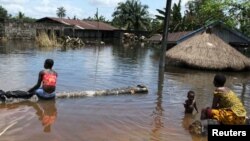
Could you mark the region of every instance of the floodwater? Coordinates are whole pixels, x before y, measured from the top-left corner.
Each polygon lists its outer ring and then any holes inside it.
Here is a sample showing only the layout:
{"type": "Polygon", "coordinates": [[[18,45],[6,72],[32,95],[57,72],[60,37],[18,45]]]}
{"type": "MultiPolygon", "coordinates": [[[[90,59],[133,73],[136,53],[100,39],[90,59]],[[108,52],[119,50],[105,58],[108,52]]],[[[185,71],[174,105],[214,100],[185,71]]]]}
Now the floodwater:
{"type": "MultiPolygon", "coordinates": [[[[5,91],[12,90],[27,90],[36,83],[38,73],[43,67],[44,60],[51,57],[55,62],[54,69],[59,73],[57,92],[110,89],[143,84],[149,88],[148,94],[136,95],[105,96],[63,99],[58,99],[55,101],[41,101],[37,102],[27,101],[16,103],[0,104],[0,140],[5,141],[119,141],[206,141],[207,137],[192,136],[187,129],[189,124],[200,117],[200,113],[193,113],[193,115],[185,115],[183,105],[186,98],[186,92],[193,89],[196,93],[197,104],[199,111],[203,108],[211,105],[213,88],[212,79],[216,72],[204,71],[167,67],[164,76],[164,85],[162,94],[158,93],[158,82],[159,50],[152,47],[124,47],[116,45],[108,45],[100,47],[86,47],[81,49],[69,50],[65,51],[58,49],[39,49],[33,42],[17,42],[12,42],[0,45],[0,88],[5,91]]],[[[249,117],[250,109],[249,72],[225,72],[228,80],[226,85],[235,91],[244,103],[247,109],[249,117]]]]}

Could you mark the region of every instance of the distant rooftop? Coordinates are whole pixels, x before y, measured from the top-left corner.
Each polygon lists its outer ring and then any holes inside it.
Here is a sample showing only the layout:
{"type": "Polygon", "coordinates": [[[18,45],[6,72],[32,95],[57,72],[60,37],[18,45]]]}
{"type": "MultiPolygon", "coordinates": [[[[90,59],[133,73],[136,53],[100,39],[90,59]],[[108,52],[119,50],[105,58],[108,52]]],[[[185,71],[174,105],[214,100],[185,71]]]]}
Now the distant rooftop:
{"type": "Polygon", "coordinates": [[[49,17],[45,17],[40,19],[39,19],[35,22],[42,22],[47,21],[51,20],[49,21],[54,21],[65,25],[69,25],[74,26],[79,29],[84,29],[95,30],[99,29],[100,30],[114,30],[118,29],[106,23],[99,21],[101,22],[96,21],[86,20],[79,20],[69,19],[59,18],[49,17]]]}
{"type": "MultiPolygon", "coordinates": [[[[174,43],[176,42],[183,37],[188,34],[192,32],[190,31],[184,31],[180,32],[168,33],[168,42],[174,42],[174,43]]],[[[155,34],[147,40],[150,40],[148,41],[156,42],[160,42],[162,39],[162,34],[155,34]]]]}

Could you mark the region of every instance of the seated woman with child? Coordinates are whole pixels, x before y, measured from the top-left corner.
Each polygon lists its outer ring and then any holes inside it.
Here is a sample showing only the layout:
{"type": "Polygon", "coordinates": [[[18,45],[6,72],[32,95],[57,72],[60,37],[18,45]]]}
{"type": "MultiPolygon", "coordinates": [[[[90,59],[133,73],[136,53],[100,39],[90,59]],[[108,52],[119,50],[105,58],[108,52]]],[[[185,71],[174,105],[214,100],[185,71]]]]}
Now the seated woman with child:
{"type": "Polygon", "coordinates": [[[220,74],[216,74],[213,82],[216,89],[214,90],[214,94],[212,108],[207,108],[202,110],[201,117],[201,119],[213,119],[217,120],[220,124],[231,125],[241,125],[246,123],[246,120],[247,116],[246,110],[243,104],[236,94],[233,91],[226,87],[224,85],[226,81],[226,77],[224,75],[220,74]]]}

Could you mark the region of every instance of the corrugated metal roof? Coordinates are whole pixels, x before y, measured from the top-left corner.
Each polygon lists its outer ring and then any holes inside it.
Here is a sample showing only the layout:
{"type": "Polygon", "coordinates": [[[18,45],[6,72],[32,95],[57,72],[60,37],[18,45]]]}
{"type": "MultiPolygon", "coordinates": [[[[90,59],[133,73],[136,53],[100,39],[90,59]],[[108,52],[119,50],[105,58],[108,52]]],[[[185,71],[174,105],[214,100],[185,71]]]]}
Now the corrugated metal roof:
{"type": "Polygon", "coordinates": [[[155,42],[153,41],[157,42],[160,42],[162,39],[162,35],[160,34],[156,34],[152,35],[149,39],[146,40],[151,41],[155,42]]]}
{"type": "Polygon", "coordinates": [[[181,31],[183,32],[179,32],[169,33],[168,36],[168,42],[176,42],[183,37],[191,32],[192,31],[181,31]]]}
{"type": "Polygon", "coordinates": [[[220,27],[229,31],[233,34],[237,36],[242,39],[246,40],[246,41],[249,45],[250,39],[250,38],[244,35],[240,32],[235,29],[232,29],[228,27],[221,21],[215,21],[217,22],[213,22],[205,26],[198,29],[187,34],[181,38],[178,42],[181,42],[195,35],[195,34],[203,32],[207,30],[207,28],[212,28],[216,26],[222,26],[220,27]]]}
{"type": "Polygon", "coordinates": [[[95,21],[81,20],[66,19],[60,18],[46,17],[38,20],[36,21],[38,22],[46,20],[52,20],[60,23],[66,25],[71,25],[76,27],[80,29],[85,29],[96,30],[100,29],[98,30],[113,30],[118,29],[106,23],[102,22],[95,21]]]}
{"type": "MultiPolygon", "coordinates": [[[[182,32],[168,33],[168,42],[176,42],[186,35],[190,33],[192,31],[184,31],[182,32]]],[[[149,38],[148,41],[161,41],[162,39],[162,35],[160,34],[155,34],[149,38]]]]}

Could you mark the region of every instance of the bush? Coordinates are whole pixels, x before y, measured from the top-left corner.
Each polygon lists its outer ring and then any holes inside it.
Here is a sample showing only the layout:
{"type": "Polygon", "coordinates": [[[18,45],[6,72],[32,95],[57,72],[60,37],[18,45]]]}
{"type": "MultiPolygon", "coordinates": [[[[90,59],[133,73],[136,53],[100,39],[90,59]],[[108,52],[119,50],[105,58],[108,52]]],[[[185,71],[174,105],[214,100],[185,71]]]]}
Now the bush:
{"type": "Polygon", "coordinates": [[[40,47],[57,47],[61,45],[57,42],[57,38],[55,34],[53,32],[50,36],[44,31],[41,32],[37,34],[39,35],[36,37],[36,41],[40,47]]]}

